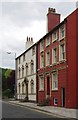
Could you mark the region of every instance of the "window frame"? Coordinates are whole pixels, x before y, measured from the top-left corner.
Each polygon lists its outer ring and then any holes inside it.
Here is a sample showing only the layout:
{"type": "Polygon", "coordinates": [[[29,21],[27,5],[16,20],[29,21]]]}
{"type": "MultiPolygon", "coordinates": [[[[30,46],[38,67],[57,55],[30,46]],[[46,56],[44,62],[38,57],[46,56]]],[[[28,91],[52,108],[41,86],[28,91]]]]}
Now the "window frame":
{"type": "Polygon", "coordinates": [[[44,41],[43,39],[40,43],[40,52],[44,51],[44,41]]]}
{"type": "Polygon", "coordinates": [[[53,48],[52,51],[52,64],[55,64],[59,61],[57,60],[58,54],[58,50],[57,46],[53,48]],[[54,55],[54,51],[56,48],[56,55],[54,55]],[[55,56],[56,56],[56,57],[55,58],[55,56]]]}
{"type": "Polygon", "coordinates": [[[20,80],[20,66],[19,68],[18,71],[19,69],[18,73],[18,77],[20,80]]]}
{"type": "Polygon", "coordinates": [[[19,57],[19,60],[18,58],[19,61],[19,65],[21,62],[21,57],[19,57]]]}
{"type": "Polygon", "coordinates": [[[58,73],[59,72],[55,71],[53,72],[52,73],[52,91],[57,91],[58,89],[58,73]],[[56,80],[54,80],[53,74],[54,76],[56,73],[56,80]],[[55,82],[57,86],[56,88],[55,86],[55,82]]]}
{"type": "Polygon", "coordinates": [[[23,63],[25,60],[25,53],[23,56],[23,63]]]}
{"type": "Polygon", "coordinates": [[[61,27],[60,25],[59,32],[59,40],[63,39],[64,37],[65,39],[65,25],[64,23],[61,27]],[[62,37],[62,31],[64,35],[62,37]]]}
{"type": "Polygon", "coordinates": [[[24,76],[24,65],[22,65],[22,79],[24,76]]]}
{"type": "Polygon", "coordinates": [[[66,44],[65,43],[61,43],[59,46],[59,61],[63,61],[66,60],[66,44]],[[64,44],[64,51],[61,50],[63,50],[62,47],[64,44]],[[63,59],[63,57],[64,57],[64,58],[63,59]]]}
{"type": "Polygon", "coordinates": [[[28,64],[26,62],[26,76],[28,76],[28,64]]]}
{"type": "Polygon", "coordinates": [[[22,83],[22,94],[24,94],[24,83],[22,83]]]}
{"type": "Polygon", "coordinates": [[[44,91],[44,76],[40,76],[39,79],[39,91],[44,91]],[[43,79],[43,80],[42,81],[42,79],[43,79]]]}
{"type": "Polygon", "coordinates": [[[46,39],[46,47],[50,45],[50,36],[47,36],[46,39]]]}
{"type": "Polygon", "coordinates": [[[19,96],[21,93],[21,88],[20,90],[21,86],[19,82],[18,87],[19,91],[18,89],[19,96]]]}
{"type": "Polygon", "coordinates": [[[56,31],[52,33],[52,42],[54,42],[58,40],[58,35],[57,31],[56,31]],[[56,38],[54,38],[54,34],[56,34],[56,38]]]}
{"type": "Polygon", "coordinates": [[[54,105],[58,105],[58,99],[56,98],[54,98],[53,103],[54,101],[54,105]],[[57,104],[56,102],[57,99],[57,104]]]}
{"type": "Polygon", "coordinates": [[[40,55],[40,68],[43,68],[44,66],[44,55],[43,51],[40,55]],[[43,55],[43,60],[42,58],[43,55]]]}
{"type": "Polygon", "coordinates": [[[31,94],[34,94],[34,80],[31,80],[31,84],[30,82],[31,88],[31,94]],[[33,92],[32,90],[33,87],[33,92]]]}
{"type": "Polygon", "coordinates": [[[34,74],[34,62],[35,61],[31,60],[31,66],[30,64],[31,68],[31,74],[34,74]]]}
{"type": "Polygon", "coordinates": [[[35,45],[32,49],[32,56],[35,55],[35,45]]]}
{"type": "Polygon", "coordinates": [[[46,66],[49,66],[50,64],[50,50],[46,52],[46,66]],[[49,56],[48,58],[48,54],[49,52],[49,56]],[[48,61],[49,61],[49,62],[48,63],[48,61]]]}

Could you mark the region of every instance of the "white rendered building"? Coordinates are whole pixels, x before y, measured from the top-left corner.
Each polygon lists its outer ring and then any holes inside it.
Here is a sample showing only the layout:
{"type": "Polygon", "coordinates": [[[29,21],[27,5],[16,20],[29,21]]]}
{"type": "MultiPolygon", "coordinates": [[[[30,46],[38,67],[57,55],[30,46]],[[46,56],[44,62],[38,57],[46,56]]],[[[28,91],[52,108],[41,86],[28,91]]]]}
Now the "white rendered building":
{"type": "Polygon", "coordinates": [[[29,39],[27,36],[26,47],[26,51],[21,54],[21,55],[16,58],[16,78],[17,94],[17,99],[24,99],[26,98],[30,101],[36,101],[36,90],[37,92],[36,87],[36,83],[37,75],[36,66],[37,68],[36,63],[36,44],[33,44],[33,39],[29,37],[29,39]]]}

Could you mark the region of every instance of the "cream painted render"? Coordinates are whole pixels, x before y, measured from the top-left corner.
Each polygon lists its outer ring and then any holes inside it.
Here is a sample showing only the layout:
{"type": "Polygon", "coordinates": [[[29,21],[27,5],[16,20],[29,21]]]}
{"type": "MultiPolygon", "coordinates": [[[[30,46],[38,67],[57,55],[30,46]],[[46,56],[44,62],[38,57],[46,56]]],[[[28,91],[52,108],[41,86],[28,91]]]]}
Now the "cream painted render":
{"type": "Polygon", "coordinates": [[[16,61],[17,65],[16,64],[17,68],[17,72],[16,70],[17,76],[17,99],[24,99],[26,96],[26,86],[24,82],[25,77],[27,77],[28,81],[28,96],[29,100],[34,101],[36,101],[36,46],[34,46],[35,48],[35,53],[33,56],[32,51],[33,47],[23,54],[21,54],[23,55],[17,58],[17,63],[16,61]],[[31,73],[31,61],[33,61],[34,66],[33,64],[34,68],[34,69],[32,70],[34,70],[32,75],[31,73]],[[33,79],[33,84],[34,88],[33,89],[33,94],[31,91],[31,83],[33,79]],[[28,75],[26,75],[26,63],[28,66],[28,75]],[[22,71],[23,69],[24,71],[24,75],[22,75],[22,71]],[[25,54],[25,60],[24,62],[23,57],[25,54]],[[20,85],[20,92],[19,89],[19,83],[20,85]],[[19,58],[20,60],[20,65],[19,62],[19,58]],[[24,86],[21,85],[24,83],[24,86]],[[22,65],[24,68],[22,69],[22,65]],[[24,87],[24,91],[23,88],[22,87],[24,87]],[[20,73],[19,71],[20,68],[20,73]]]}

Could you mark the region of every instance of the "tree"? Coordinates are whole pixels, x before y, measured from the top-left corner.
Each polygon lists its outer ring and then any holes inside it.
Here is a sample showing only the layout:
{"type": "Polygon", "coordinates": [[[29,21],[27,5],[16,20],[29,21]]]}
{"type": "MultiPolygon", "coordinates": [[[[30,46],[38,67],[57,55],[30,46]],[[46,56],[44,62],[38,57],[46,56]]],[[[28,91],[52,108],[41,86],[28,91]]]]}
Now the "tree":
{"type": "Polygon", "coordinates": [[[11,69],[7,69],[5,73],[6,74],[4,74],[6,79],[9,78],[12,71],[11,69]]]}
{"type": "MultiPolygon", "coordinates": [[[[2,70],[2,95],[7,97],[11,97],[14,96],[14,92],[15,82],[15,71],[14,70],[8,69],[0,68],[0,73],[2,70]]],[[[0,81],[1,81],[1,80],[0,79],[0,81]]]]}

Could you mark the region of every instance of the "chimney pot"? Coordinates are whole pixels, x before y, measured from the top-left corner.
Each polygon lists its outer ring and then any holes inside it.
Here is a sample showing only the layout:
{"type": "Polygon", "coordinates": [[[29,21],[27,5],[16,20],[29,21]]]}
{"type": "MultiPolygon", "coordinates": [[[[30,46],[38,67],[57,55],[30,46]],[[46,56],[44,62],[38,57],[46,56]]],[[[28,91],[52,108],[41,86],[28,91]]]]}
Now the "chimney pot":
{"type": "Polygon", "coordinates": [[[31,36],[31,41],[33,41],[33,38],[31,36]]]}
{"type": "Polygon", "coordinates": [[[30,38],[29,36],[29,40],[30,42],[30,38]]]}
{"type": "Polygon", "coordinates": [[[56,9],[54,8],[49,8],[48,11],[48,13],[55,13],[56,11],[56,9]]]}
{"type": "Polygon", "coordinates": [[[27,37],[27,42],[28,40],[28,35],[27,37]]]}

